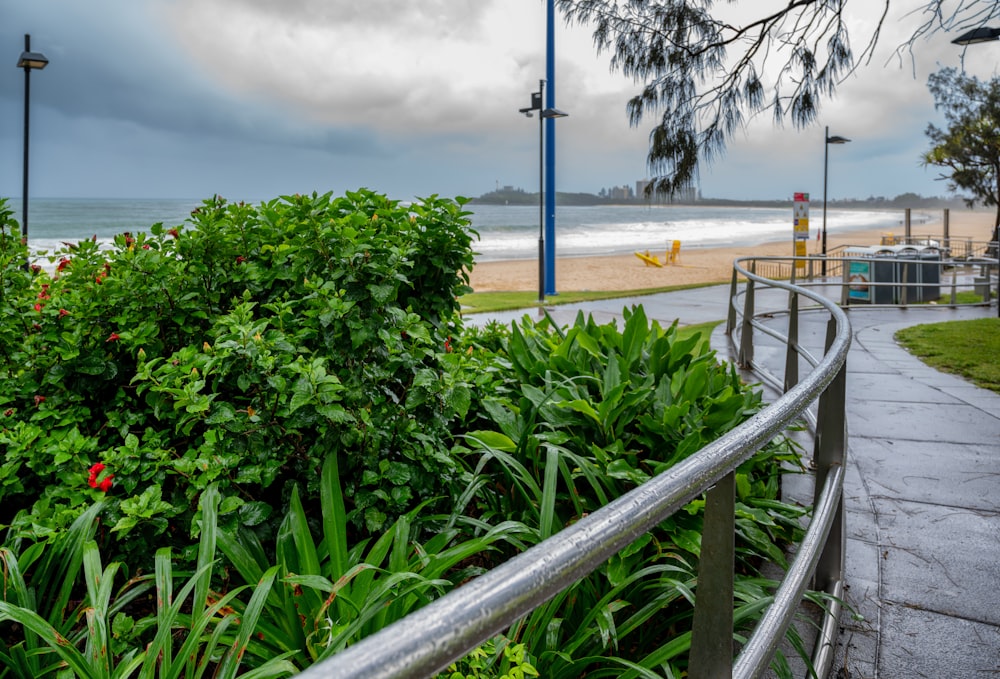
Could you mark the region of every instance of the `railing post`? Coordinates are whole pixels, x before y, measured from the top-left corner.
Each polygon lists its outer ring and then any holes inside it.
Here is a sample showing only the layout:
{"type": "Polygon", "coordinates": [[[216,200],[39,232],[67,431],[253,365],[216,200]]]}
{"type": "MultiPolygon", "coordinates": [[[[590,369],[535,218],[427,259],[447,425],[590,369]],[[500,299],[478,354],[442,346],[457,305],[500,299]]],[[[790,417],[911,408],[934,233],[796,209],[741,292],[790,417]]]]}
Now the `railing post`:
{"type": "Polygon", "coordinates": [[[743,317],[741,326],[740,347],[737,361],[739,366],[743,368],[749,368],[754,356],[752,319],[754,314],[755,280],[749,279],[746,285],[743,317]]]}
{"type": "Polygon", "coordinates": [[[909,288],[908,273],[909,263],[904,261],[901,268],[901,278],[900,282],[901,296],[901,303],[904,307],[908,305],[909,288]]]}
{"type": "MultiPolygon", "coordinates": [[[[842,267],[841,272],[841,286],[840,284],[841,297],[840,306],[843,308],[849,306],[849,264],[848,267],[842,267]]],[[[869,288],[872,292],[872,296],[874,297],[874,288],[869,288]]]]}
{"type": "Polygon", "coordinates": [[[797,293],[791,291],[789,303],[789,322],[786,346],[786,356],[784,378],[784,392],[787,392],[798,383],[798,367],[799,363],[798,344],[798,320],[799,302],[797,293]]]}
{"type": "MultiPolygon", "coordinates": [[[[814,454],[815,477],[814,504],[817,502],[831,468],[843,465],[847,436],[847,424],[845,408],[846,392],[846,362],[819,398],[814,454]]],[[[842,579],[844,556],[844,523],[843,502],[841,497],[829,535],[814,576],[814,585],[817,590],[828,591],[831,584],[842,579]]],[[[832,317],[827,325],[826,350],[828,354],[836,335],[836,321],[832,317]]]]}
{"type": "Polygon", "coordinates": [[[736,309],[735,304],[738,288],[738,271],[734,265],[729,298],[729,306],[727,318],[726,333],[731,337],[736,325],[736,309]]]}
{"type": "Polygon", "coordinates": [[[691,679],[713,679],[732,677],[733,649],[733,609],[735,558],[735,472],[730,472],[707,492],[695,603],[688,676],[691,679]]]}

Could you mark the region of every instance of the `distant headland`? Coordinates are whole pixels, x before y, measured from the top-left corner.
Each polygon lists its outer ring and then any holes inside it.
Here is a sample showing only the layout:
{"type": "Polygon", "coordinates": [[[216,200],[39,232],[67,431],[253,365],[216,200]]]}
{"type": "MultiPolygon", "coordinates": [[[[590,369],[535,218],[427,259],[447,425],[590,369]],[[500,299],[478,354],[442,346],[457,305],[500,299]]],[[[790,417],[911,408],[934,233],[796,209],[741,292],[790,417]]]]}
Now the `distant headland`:
{"type": "MultiPolygon", "coordinates": [[[[793,201],[791,194],[785,199],[749,200],[697,197],[689,196],[683,200],[669,200],[652,198],[603,195],[581,192],[556,192],[556,204],[561,206],[658,205],[713,206],[786,207],[793,201]]],[[[918,208],[963,208],[967,207],[962,197],[924,197],[914,193],[904,193],[892,198],[872,196],[864,199],[855,198],[828,200],[828,205],[843,208],[883,209],[918,208]]],[[[519,188],[505,187],[484,194],[471,200],[471,204],[508,205],[539,205],[539,193],[527,192],[519,188]]],[[[811,194],[811,202],[815,204],[823,202],[821,194],[811,194]]]]}

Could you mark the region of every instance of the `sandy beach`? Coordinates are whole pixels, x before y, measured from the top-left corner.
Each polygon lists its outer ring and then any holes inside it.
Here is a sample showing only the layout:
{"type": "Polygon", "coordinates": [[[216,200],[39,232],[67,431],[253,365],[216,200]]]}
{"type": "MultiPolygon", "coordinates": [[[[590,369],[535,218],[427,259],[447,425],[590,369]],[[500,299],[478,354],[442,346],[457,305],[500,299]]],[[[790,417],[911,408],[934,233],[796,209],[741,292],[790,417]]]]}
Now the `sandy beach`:
{"type": "MultiPolygon", "coordinates": [[[[556,258],[556,290],[633,290],[687,284],[727,282],[731,279],[733,261],[740,256],[792,256],[793,246],[790,232],[787,240],[762,243],[752,247],[684,248],[683,242],[678,263],[660,267],[648,266],[633,254],[592,257],[556,258]]],[[[471,273],[471,285],[475,292],[538,290],[538,259],[500,261],[478,262],[471,273]]],[[[950,210],[949,229],[951,239],[990,240],[994,215],[992,211],[954,210],[950,210]]],[[[887,232],[883,230],[856,230],[839,236],[828,232],[827,252],[840,245],[877,245],[887,232]]],[[[912,237],[941,237],[943,212],[937,211],[937,221],[911,226],[912,237]]],[[[819,254],[820,246],[815,236],[808,243],[808,255],[819,254]]],[[[665,251],[650,252],[665,262],[665,251]]],[[[901,237],[904,231],[902,225],[893,234],[901,237]]]]}

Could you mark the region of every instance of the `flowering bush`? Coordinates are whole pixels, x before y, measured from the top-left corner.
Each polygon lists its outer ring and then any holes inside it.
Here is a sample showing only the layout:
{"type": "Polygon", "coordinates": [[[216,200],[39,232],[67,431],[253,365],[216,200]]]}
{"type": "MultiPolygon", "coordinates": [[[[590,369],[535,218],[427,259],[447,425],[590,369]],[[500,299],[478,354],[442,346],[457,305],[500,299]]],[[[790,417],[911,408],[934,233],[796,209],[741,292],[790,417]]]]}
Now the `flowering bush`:
{"type": "Polygon", "coordinates": [[[317,493],[319,464],[329,450],[338,452],[353,524],[378,531],[424,498],[438,496],[452,472],[449,427],[465,417],[473,396],[456,360],[446,353],[457,328],[457,297],[467,291],[472,235],[462,199],[427,198],[407,207],[364,189],[335,199],[331,194],[285,197],[254,206],[213,198],[194,211],[187,224],[119,236],[109,252],[88,239],[52,255],[54,274],[23,266],[27,255],[7,205],[0,201],[0,429],[0,445],[6,450],[0,469],[0,524],[13,525],[20,534],[41,534],[66,527],[90,500],[106,499],[105,517],[126,549],[145,549],[150,535],[185,528],[196,515],[198,494],[212,482],[227,492],[231,519],[250,526],[265,523],[295,479],[307,479],[307,493],[317,493]]]}

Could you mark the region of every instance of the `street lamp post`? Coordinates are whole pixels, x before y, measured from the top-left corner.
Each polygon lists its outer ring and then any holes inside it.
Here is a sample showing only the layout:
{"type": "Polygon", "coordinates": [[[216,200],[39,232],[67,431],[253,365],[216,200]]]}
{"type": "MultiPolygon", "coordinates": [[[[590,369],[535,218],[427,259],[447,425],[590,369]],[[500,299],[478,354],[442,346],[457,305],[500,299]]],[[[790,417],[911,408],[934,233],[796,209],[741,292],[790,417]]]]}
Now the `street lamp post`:
{"type": "Polygon", "coordinates": [[[545,176],[544,167],[544,120],[567,116],[568,114],[554,108],[542,108],[545,80],[539,80],[539,91],[532,93],[532,103],[530,107],[519,109],[519,112],[530,118],[533,111],[539,111],[539,229],[538,248],[539,266],[538,299],[539,303],[544,303],[546,278],[545,273],[545,260],[544,211],[545,201],[544,180],[545,176]]]}
{"type": "Polygon", "coordinates": [[[48,63],[48,59],[40,53],[32,52],[30,46],[30,34],[24,34],[25,46],[16,66],[24,69],[25,77],[24,102],[23,167],[22,210],[22,219],[21,232],[23,241],[27,246],[28,232],[28,193],[29,171],[29,136],[30,102],[30,73],[32,69],[44,69],[48,63]]]}
{"type": "Polygon", "coordinates": [[[823,199],[822,230],[821,237],[822,237],[821,250],[823,258],[821,265],[821,274],[826,277],[827,271],[827,264],[826,260],[827,250],[827,196],[828,174],[828,148],[830,144],[844,144],[849,142],[850,140],[840,136],[829,136],[829,129],[828,125],[825,129],[824,160],[824,176],[823,199]]]}
{"type": "MultiPolygon", "coordinates": [[[[540,114],[539,119],[539,227],[538,250],[539,267],[538,286],[538,303],[544,303],[544,287],[545,282],[544,261],[544,213],[543,190],[544,173],[543,168],[543,119],[540,114]]],[[[542,111],[542,105],[545,80],[539,80],[539,91],[531,94],[531,107],[519,109],[519,112],[530,118],[533,111],[542,111]]]]}
{"type": "MultiPolygon", "coordinates": [[[[989,42],[996,40],[1000,40],[1000,28],[980,27],[975,29],[968,31],[952,41],[953,44],[964,46],[980,43],[989,42]]],[[[994,230],[994,239],[996,243],[996,254],[998,266],[998,305],[997,307],[998,317],[1000,317],[1000,224],[994,230]]]]}

